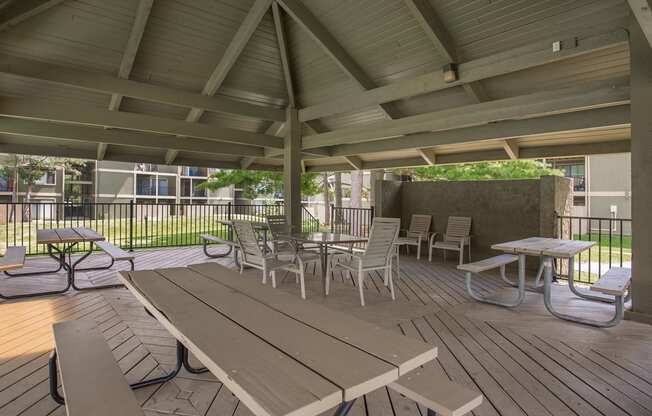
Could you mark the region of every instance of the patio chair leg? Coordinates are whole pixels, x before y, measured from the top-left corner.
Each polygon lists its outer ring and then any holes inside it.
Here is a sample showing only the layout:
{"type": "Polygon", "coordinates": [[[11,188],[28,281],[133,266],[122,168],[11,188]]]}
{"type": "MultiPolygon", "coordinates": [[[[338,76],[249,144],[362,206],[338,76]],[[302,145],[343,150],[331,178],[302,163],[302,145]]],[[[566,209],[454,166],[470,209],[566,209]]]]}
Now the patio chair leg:
{"type": "Polygon", "coordinates": [[[58,376],[57,357],[56,350],[53,350],[50,355],[48,364],[49,370],[49,380],[50,394],[54,401],[60,405],[64,405],[65,401],[63,397],[59,394],[58,389],[58,376]]]}
{"type": "Polygon", "coordinates": [[[364,272],[360,269],[358,272],[358,282],[361,305],[361,306],[365,307],[364,292],[363,284],[364,276],[364,272]]]}
{"type": "MultiPolygon", "coordinates": [[[[262,284],[266,284],[267,280],[267,269],[265,264],[263,264],[263,271],[262,269],[263,275],[262,280],[262,284]]],[[[241,268],[241,272],[242,274],[242,270],[241,268]]]]}
{"type": "Polygon", "coordinates": [[[325,280],[326,278],[325,285],[325,295],[328,296],[330,291],[330,284],[332,277],[332,272],[333,274],[332,267],[333,267],[330,262],[330,261],[327,260],[326,267],[326,272],[324,275],[325,280]]]}
{"type": "Polygon", "coordinates": [[[417,260],[420,260],[421,250],[421,243],[420,236],[418,240],[417,251],[417,260]]]}
{"type": "Polygon", "coordinates": [[[298,274],[300,281],[300,285],[301,297],[304,301],[306,299],[305,284],[305,275],[303,269],[303,267],[300,271],[299,276],[298,274]]]}
{"type": "Polygon", "coordinates": [[[390,264],[388,268],[386,268],[386,274],[388,277],[388,282],[391,296],[392,300],[395,300],[395,293],[394,289],[391,265],[391,261],[390,264]]]}
{"type": "Polygon", "coordinates": [[[276,271],[274,270],[269,274],[271,275],[272,285],[273,288],[276,288],[276,271]]]}

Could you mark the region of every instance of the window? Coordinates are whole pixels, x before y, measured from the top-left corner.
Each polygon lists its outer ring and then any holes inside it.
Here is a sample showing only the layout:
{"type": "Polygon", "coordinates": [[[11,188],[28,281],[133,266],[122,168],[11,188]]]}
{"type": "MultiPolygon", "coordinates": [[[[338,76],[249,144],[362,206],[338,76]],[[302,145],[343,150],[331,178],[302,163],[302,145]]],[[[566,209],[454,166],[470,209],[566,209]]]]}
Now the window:
{"type": "Polygon", "coordinates": [[[35,182],[35,184],[40,185],[55,185],[56,183],[56,176],[55,172],[47,172],[39,179],[35,182]]]}
{"type": "Polygon", "coordinates": [[[553,167],[563,171],[565,177],[573,179],[574,183],[574,191],[578,192],[582,192],[586,191],[585,163],[583,158],[579,159],[562,159],[553,161],[553,167]]]}
{"type": "Polygon", "coordinates": [[[168,179],[166,178],[159,178],[158,183],[158,195],[161,196],[168,196],[169,194],[168,179]]]}

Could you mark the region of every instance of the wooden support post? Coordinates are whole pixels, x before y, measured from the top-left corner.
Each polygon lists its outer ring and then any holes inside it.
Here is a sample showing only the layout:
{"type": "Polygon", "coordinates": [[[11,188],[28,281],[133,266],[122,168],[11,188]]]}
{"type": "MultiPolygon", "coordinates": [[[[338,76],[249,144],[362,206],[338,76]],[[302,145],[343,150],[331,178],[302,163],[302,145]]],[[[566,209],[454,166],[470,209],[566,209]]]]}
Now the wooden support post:
{"type": "Polygon", "coordinates": [[[637,21],[632,19],[630,33],[631,87],[631,129],[632,215],[632,229],[635,230],[632,241],[632,272],[632,293],[633,303],[632,312],[628,314],[629,318],[645,321],[652,323],[652,194],[650,190],[652,186],[652,119],[649,112],[652,105],[652,49],[637,21]]]}
{"type": "Polygon", "coordinates": [[[294,231],[300,231],[301,227],[301,127],[296,108],[288,108],[287,113],[287,119],[288,127],[285,139],[284,154],[284,197],[285,211],[288,223],[292,226],[294,231]]]}

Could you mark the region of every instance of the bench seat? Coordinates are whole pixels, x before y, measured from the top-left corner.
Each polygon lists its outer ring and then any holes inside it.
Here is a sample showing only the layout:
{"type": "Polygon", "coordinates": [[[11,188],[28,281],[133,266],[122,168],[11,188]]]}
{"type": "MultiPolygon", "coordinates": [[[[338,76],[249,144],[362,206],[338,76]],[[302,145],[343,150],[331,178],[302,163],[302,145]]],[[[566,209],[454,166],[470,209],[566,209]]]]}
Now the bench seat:
{"type": "Polygon", "coordinates": [[[425,366],[408,373],[389,385],[389,387],[406,397],[433,411],[438,415],[449,416],[460,416],[470,412],[482,403],[483,397],[481,393],[472,390],[451,381],[441,374],[436,372],[433,366],[425,366]]]}
{"type": "Polygon", "coordinates": [[[618,296],[624,296],[628,290],[631,282],[632,274],[631,269],[620,267],[611,267],[604,275],[600,277],[598,281],[591,286],[590,290],[599,292],[607,295],[618,296]]]}
{"type": "Polygon", "coordinates": [[[56,390],[58,376],[60,373],[66,409],[68,416],[116,416],[144,416],[143,412],[102,334],[93,322],[84,320],[59,322],[53,325],[55,349],[50,360],[51,394],[58,403],[62,398],[56,390]]]}
{"type": "Polygon", "coordinates": [[[23,246],[11,246],[7,247],[4,255],[0,260],[0,271],[5,271],[22,268],[25,264],[26,248],[23,246]]]}
{"type": "Polygon", "coordinates": [[[466,271],[474,273],[478,273],[498,268],[505,265],[518,261],[518,256],[510,254],[502,254],[497,256],[492,257],[479,261],[471,263],[459,265],[458,268],[460,270],[466,271]]]}
{"type": "Polygon", "coordinates": [[[107,241],[96,241],[95,245],[110,256],[115,260],[134,260],[135,256],[131,253],[128,252],[119,247],[118,247],[107,241]]]}

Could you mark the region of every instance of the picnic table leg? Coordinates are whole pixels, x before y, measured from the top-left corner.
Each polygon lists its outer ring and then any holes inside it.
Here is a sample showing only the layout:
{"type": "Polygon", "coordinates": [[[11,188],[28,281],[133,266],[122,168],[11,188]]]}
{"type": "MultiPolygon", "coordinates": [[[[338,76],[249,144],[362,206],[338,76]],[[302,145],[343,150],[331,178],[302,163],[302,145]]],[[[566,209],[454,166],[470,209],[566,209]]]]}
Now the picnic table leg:
{"type": "Polygon", "coordinates": [[[334,415],[335,416],[346,416],[349,412],[354,404],[356,399],[352,399],[354,400],[344,402],[339,405],[334,415]]]}
{"type": "Polygon", "coordinates": [[[10,277],[32,276],[50,274],[55,274],[59,272],[64,266],[64,260],[62,257],[61,251],[56,248],[50,244],[48,244],[48,255],[57,261],[59,265],[57,269],[51,270],[33,272],[17,273],[13,273],[8,271],[4,271],[4,274],[10,277]],[[58,253],[58,257],[52,254],[53,248],[58,253]]]}
{"type": "Polygon", "coordinates": [[[180,371],[182,367],[186,368],[189,372],[196,374],[207,372],[209,370],[205,368],[197,369],[191,366],[188,361],[188,350],[181,342],[177,341],[176,350],[176,355],[177,361],[174,370],[163,376],[131,384],[131,389],[138,389],[152,385],[164,383],[173,379],[180,371]]]}
{"type": "Polygon", "coordinates": [[[607,295],[595,295],[581,292],[574,284],[574,258],[569,258],[568,285],[572,293],[581,298],[589,300],[605,302],[606,303],[612,303],[612,304],[616,302],[615,298],[607,295]]]}
{"type": "Polygon", "coordinates": [[[605,321],[598,321],[564,314],[556,311],[553,307],[551,301],[551,294],[553,279],[552,265],[553,259],[546,256],[544,259],[544,303],[549,312],[557,318],[592,326],[604,328],[614,326],[622,320],[624,313],[624,302],[622,296],[615,296],[615,313],[612,319],[605,321]]]}
{"type": "MultiPolygon", "coordinates": [[[[82,257],[78,259],[73,263],[69,264],[69,272],[70,276],[71,284],[74,289],[78,291],[93,290],[103,289],[125,287],[122,283],[111,284],[96,286],[92,286],[80,287],[76,285],[75,278],[75,273],[78,271],[103,270],[109,269],[114,263],[116,261],[112,258],[109,266],[105,266],[84,268],[77,268],[78,265],[92,254],[93,250],[93,242],[90,242],[89,249],[82,257]]],[[[70,257],[71,249],[78,243],[70,244],[70,248],[68,253],[70,257]]],[[[133,269],[133,261],[132,263],[132,271],[133,269]]]]}
{"type": "Polygon", "coordinates": [[[58,389],[58,376],[57,357],[56,350],[53,350],[50,355],[48,363],[49,373],[49,384],[50,394],[54,401],[60,405],[64,405],[65,401],[63,397],[59,394],[58,389]]]}
{"type": "MultiPolygon", "coordinates": [[[[477,301],[505,307],[514,307],[518,306],[524,301],[526,285],[525,280],[525,254],[519,254],[518,267],[518,285],[516,286],[518,289],[516,298],[512,301],[508,301],[506,302],[486,297],[475,293],[472,288],[472,277],[473,273],[469,271],[466,272],[466,284],[467,292],[471,298],[477,301]]],[[[501,276],[505,275],[505,265],[501,265],[501,276]]],[[[509,281],[505,276],[504,279],[509,282],[509,281]]]]}
{"type": "Polygon", "coordinates": [[[203,251],[206,256],[212,258],[222,258],[227,256],[230,255],[233,250],[233,246],[232,245],[228,245],[228,251],[224,253],[220,253],[212,254],[208,252],[208,241],[204,239],[203,244],[203,251]]]}
{"type": "MultiPolygon", "coordinates": [[[[8,300],[21,299],[42,296],[61,294],[67,292],[70,288],[72,284],[70,278],[70,274],[67,275],[67,283],[65,287],[59,290],[41,292],[12,295],[5,295],[0,292],[0,299],[8,300]]],[[[65,263],[65,254],[54,246],[48,244],[48,251],[51,257],[56,258],[50,253],[53,250],[60,254],[58,260],[60,264],[58,270],[51,271],[31,272],[19,274],[10,274],[11,277],[29,276],[56,273],[63,268],[67,271],[67,266],[65,263]]],[[[6,271],[5,274],[9,274],[6,271]]]]}

